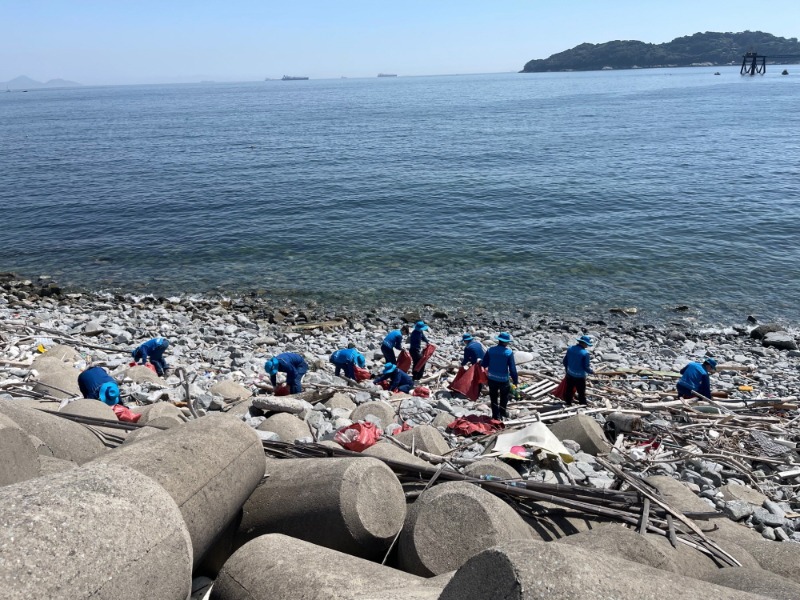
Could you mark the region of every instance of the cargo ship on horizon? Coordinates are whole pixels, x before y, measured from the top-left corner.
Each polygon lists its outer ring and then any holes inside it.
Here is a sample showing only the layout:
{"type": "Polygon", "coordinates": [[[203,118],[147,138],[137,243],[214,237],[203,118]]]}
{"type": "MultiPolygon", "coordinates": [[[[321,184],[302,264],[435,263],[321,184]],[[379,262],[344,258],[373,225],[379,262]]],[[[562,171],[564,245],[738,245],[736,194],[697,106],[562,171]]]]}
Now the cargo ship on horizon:
{"type": "Polygon", "coordinates": [[[282,78],[283,82],[284,81],[309,80],[309,77],[299,76],[292,76],[284,75],[282,78]]]}
{"type": "Polygon", "coordinates": [[[380,73],[376,76],[380,78],[385,77],[397,77],[397,74],[392,74],[380,73]]]}

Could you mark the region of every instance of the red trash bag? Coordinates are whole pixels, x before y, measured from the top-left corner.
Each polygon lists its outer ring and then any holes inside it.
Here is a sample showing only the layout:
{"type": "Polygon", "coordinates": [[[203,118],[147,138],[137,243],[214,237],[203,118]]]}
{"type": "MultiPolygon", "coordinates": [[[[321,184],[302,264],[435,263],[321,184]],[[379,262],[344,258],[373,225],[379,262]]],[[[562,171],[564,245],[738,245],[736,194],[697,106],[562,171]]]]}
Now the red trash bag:
{"type": "Polygon", "coordinates": [[[365,381],[371,378],[371,374],[367,369],[355,366],[354,368],[355,380],[356,382],[360,382],[365,381]]]}
{"type": "Polygon", "coordinates": [[[383,380],[379,382],[379,384],[383,389],[388,391],[391,385],[390,381],[386,380],[383,380]]]}
{"type": "Polygon", "coordinates": [[[397,360],[397,368],[407,373],[408,373],[410,369],[412,364],[412,360],[411,356],[409,352],[405,350],[402,350],[397,360]]]}
{"type": "Polygon", "coordinates": [[[411,394],[412,396],[424,398],[430,398],[431,392],[429,388],[425,386],[420,386],[414,388],[411,394]]]}
{"type": "Polygon", "coordinates": [[[377,428],[375,424],[367,422],[368,423],[356,423],[342,428],[335,433],[334,440],[346,449],[357,452],[361,452],[375,444],[383,433],[381,429],[377,428]]]}
{"type": "Polygon", "coordinates": [[[468,370],[460,369],[454,379],[448,386],[450,390],[463,395],[473,401],[478,400],[480,385],[488,381],[485,373],[485,369],[478,364],[474,364],[468,370]]]}
{"type": "Polygon", "coordinates": [[[286,383],[282,383],[275,388],[274,393],[275,396],[286,396],[290,394],[290,388],[286,383]]]}
{"type": "Polygon", "coordinates": [[[127,422],[134,423],[138,422],[142,415],[137,413],[133,412],[126,407],[120,404],[112,405],[112,409],[120,422],[127,422]]]}
{"type": "Polygon", "coordinates": [[[434,353],[437,347],[435,344],[428,344],[423,351],[420,359],[416,366],[416,371],[421,371],[424,367],[429,359],[434,353]]]}
{"type": "Polygon", "coordinates": [[[501,421],[493,419],[487,416],[467,415],[467,416],[459,418],[447,425],[447,429],[453,433],[460,436],[469,436],[473,434],[488,434],[503,429],[504,425],[501,421]]]}
{"type": "Polygon", "coordinates": [[[555,397],[561,400],[565,400],[567,383],[566,385],[566,377],[564,377],[555,389],[550,393],[555,397]]]}

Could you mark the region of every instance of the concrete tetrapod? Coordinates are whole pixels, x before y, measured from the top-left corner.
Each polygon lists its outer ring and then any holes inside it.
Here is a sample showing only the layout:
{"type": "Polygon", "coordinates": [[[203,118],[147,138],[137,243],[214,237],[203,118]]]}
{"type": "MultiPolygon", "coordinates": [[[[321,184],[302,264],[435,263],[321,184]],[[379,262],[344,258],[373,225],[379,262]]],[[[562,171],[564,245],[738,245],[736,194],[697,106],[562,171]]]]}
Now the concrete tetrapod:
{"type": "Polygon", "coordinates": [[[432,467],[432,464],[415,456],[390,442],[385,442],[381,441],[362,451],[363,455],[371,456],[412,465],[426,467],[432,467]]]}
{"type": "Polygon", "coordinates": [[[382,558],[389,545],[403,525],[406,514],[405,496],[401,484],[391,469],[376,458],[311,458],[290,460],[280,459],[267,461],[267,477],[252,494],[243,507],[243,516],[236,545],[266,533],[280,533],[343,552],[366,558],[382,558]]]}
{"type": "Polygon", "coordinates": [[[68,368],[63,369],[48,371],[41,375],[34,386],[33,391],[49,395],[61,399],[76,397],[83,397],[76,380],[81,373],[76,369],[68,368]]]}
{"type": "Polygon", "coordinates": [[[14,421],[0,413],[0,486],[12,484],[39,476],[41,471],[40,458],[36,447],[26,432],[21,429],[14,421]]]}
{"type": "Polygon", "coordinates": [[[450,482],[437,485],[423,493],[411,507],[399,539],[398,556],[400,569],[425,577],[441,574],[458,568],[474,555],[499,543],[512,540],[531,540],[531,530],[514,509],[497,497],[473,484],[465,482],[450,482]]]}
{"type": "Polygon", "coordinates": [[[781,576],[759,568],[739,567],[717,569],[702,579],[707,582],[779,600],[800,600],[800,584],[781,576]]]}
{"type": "Polygon", "coordinates": [[[479,553],[464,564],[443,591],[439,600],[484,600],[488,598],[501,598],[505,600],[574,600],[578,598],[589,598],[623,600],[685,600],[689,598],[724,598],[728,600],[755,600],[764,597],[715,585],[663,571],[614,556],[603,556],[587,550],[562,543],[550,543],[537,541],[519,542],[504,543],[479,553]]]}
{"type": "Polygon", "coordinates": [[[442,590],[418,577],[356,557],[279,534],[268,534],[250,541],[230,557],[217,577],[211,596],[211,600],[352,600],[436,600],[442,590]]]}
{"type": "Polygon", "coordinates": [[[150,477],[163,486],[178,505],[191,536],[195,563],[199,561],[215,539],[235,516],[264,475],[264,456],[262,444],[256,432],[237,418],[226,415],[209,415],[112,450],[95,461],[110,464],[126,465],[150,477]]]}
{"type": "Polygon", "coordinates": [[[450,450],[449,446],[439,431],[435,428],[427,424],[423,424],[406,431],[399,433],[393,437],[409,447],[436,455],[441,456],[450,450]]]}
{"type": "Polygon", "coordinates": [[[603,431],[599,424],[592,417],[585,415],[575,415],[549,426],[549,428],[556,437],[561,441],[570,440],[577,442],[585,453],[595,456],[601,453],[610,452],[611,446],[606,439],[603,431]]]}
{"type": "Polygon", "coordinates": [[[463,471],[465,475],[476,478],[480,478],[486,476],[502,479],[521,479],[520,473],[510,465],[496,459],[482,459],[465,466],[463,471]]]}
{"type": "MultiPolygon", "coordinates": [[[[71,461],[81,464],[101,454],[105,453],[107,449],[99,439],[84,426],[64,418],[52,415],[39,410],[16,405],[16,401],[0,399],[0,414],[4,414],[18,425],[29,435],[38,438],[47,448],[53,457],[71,461]]],[[[40,448],[39,453],[44,453],[40,448]]]]}
{"type": "Polygon", "coordinates": [[[53,598],[122,600],[145,598],[185,600],[190,590],[192,561],[191,542],[183,519],[175,503],[165,490],[151,479],[131,469],[119,466],[92,464],[80,468],[0,488],[0,585],[6,600],[23,600],[53,598]]]}

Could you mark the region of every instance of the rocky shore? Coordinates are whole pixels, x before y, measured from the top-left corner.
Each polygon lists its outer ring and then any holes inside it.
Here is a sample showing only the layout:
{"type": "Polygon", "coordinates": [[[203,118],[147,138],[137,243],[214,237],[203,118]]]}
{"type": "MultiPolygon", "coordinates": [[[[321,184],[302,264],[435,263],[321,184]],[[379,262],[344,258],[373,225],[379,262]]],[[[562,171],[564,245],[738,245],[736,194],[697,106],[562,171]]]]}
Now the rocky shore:
{"type": "MultiPolygon", "coordinates": [[[[157,297],[64,291],[48,280],[25,280],[0,276],[0,441],[13,459],[0,468],[0,492],[35,496],[113,480],[98,464],[120,469],[144,465],[114,476],[122,482],[109,493],[129,503],[143,473],[173,497],[191,540],[186,571],[161,576],[187,580],[170,588],[171,597],[185,597],[193,573],[194,598],[210,597],[479,598],[486,585],[475,573],[494,572],[500,563],[518,566],[494,590],[517,584],[516,598],[540,597],[525,589],[529,560],[575,562],[591,549],[593,573],[631,572],[630,583],[606,582],[615,598],[642,597],[642,573],[656,590],[670,581],[723,598],[798,597],[800,568],[800,458],[796,452],[800,364],[796,324],[759,323],[754,317],[724,326],[704,324],[679,311],[670,322],[646,322],[630,309],[616,309],[600,315],[564,318],[521,311],[503,314],[434,308],[351,310],[273,300],[266,297],[157,297]],[[449,426],[460,418],[490,416],[487,396],[473,401],[447,390],[462,355],[461,333],[468,331],[488,345],[499,331],[511,332],[522,385],[502,431],[467,438],[449,426]],[[360,384],[334,376],[329,354],[353,341],[367,358],[367,366],[376,376],[383,365],[379,343],[391,328],[422,318],[432,327],[428,337],[437,347],[422,382],[430,396],[393,395],[368,381],[360,384]],[[567,346],[584,333],[594,337],[588,407],[566,407],[550,394],[564,373],[560,363],[567,346]],[[136,425],[115,425],[115,413],[98,401],[78,400],[77,375],[86,366],[100,364],[120,382],[123,403],[143,416],[136,425]],[[208,491],[190,519],[184,509],[189,480],[153,467],[154,455],[174,451],[177,460],[195,460],[211,477],[203,491],[229,481],[230,496],[208,491]],[[299,396],[276,397],[263,368],[266,359],[285,350],[303,354],[311,367],[299,396]],[[682,403],[673,396],[679,368],[710,355],[721,365],[712,379],[713,402],[682,403]],[[51,438],[29,411],[44,410],[71,416],[96,437],[67,448],[51,438]],[[162,379],[145,367],[130,365],[133,347],[154,336],[168,337],[170,374],[162,379]],[[325,495],[344,481],[359,482],[358,527],[314,521],[333,503],[343,515],[348,501],[325,495]],[[363,452],[373,459],[353,458],[334,441],[335,433],[356,423],[373,423],[383,436],[363,452]],[[539,423],[563,445],[562,454],[536,451],[550,442],[527,443],[530,452],[497,451],[505,434],[529,432],[539,423]],[[314,574],[325,568],[357,580],[345,594],[314,574]],[[216,447],[181,455],[194,435],[219,439],[216,447]],[[235,455],[251,476],[233,476],[216,462],[235,455]],[[283,569],[285,581],[267,582],[256,572],[267,563],[283,569]],[[253,464],[253,443],[268,456],[266,474],[253,464]],[[557,505],[525,494],[548,489],[557,505]],[[681,511],[696,514],[696,525],[683,524],[681,511]],[[665,541],[675,535],[677,521],[680,552],[665,541]],[[626,551],[647,539],[648,552],[626,551]],[[645,525],[629,518],[635,504],[645,525]],[[737,564],[713,564],[730,554],[737,564]],[[658,501],[678,511],[668,517],[658,501]],[[309,505],[296,507],[292,498],[305,498],[309,505]],[[638,489],[646,477],[655,488],[638,489]],[[289,569],[282,556],[296,557],[289,569]]],[[[565,597],[594,590],[586,576],[553,566],[552,581],[565,597]]],[[[10,565],[20,559],[0,541],[0,576],[11,590],[24,590],[10,565]]],[[[83,597],[64,581],[47,583],[64,596],[83,597]]],[[[16,513],[9,508],[0,517],[13,525],[16,513]]]]}

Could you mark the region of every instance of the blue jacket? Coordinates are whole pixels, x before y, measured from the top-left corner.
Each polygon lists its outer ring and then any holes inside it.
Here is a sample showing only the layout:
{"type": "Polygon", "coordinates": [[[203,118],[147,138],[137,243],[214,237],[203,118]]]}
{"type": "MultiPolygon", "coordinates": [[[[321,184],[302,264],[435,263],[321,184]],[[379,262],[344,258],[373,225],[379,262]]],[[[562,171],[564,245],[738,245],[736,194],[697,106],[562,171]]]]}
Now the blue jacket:
{"type": "Polygon", "coordinates": [[[710,378],[702,364],[697,362],[691,362],[684,367],[681,371],[682,376],[677,385],[692,391],[696,391],[708,398],[711,398],[710,378]]]}
{"type": "Polygon", "coordinates": [[[169,344],[165,338],[160,337],[151,339],[137,347],[132,353],[134,360],[139,361],[145,361],[149,358],[161,359],[165,350],[168,348],[169,344]]]}
{"type": "Polygon", "coordinates": [[[584,379],[590,374],[595,373],[590,366],[590,356],[588,351],[579,344],[576,344],[569,347],[563,359],[562,363],[566,369],[567,374],[575,378],[584,379]]]}
{"type": "Polygon", "coordinates": [[[330,358],[330,362],[336,365],[343,366],[352,364],[361,368],[364,368],[366,364],[364,356],[358,352],[356,348],[339,349],[333,353],[330,358]]]}
{"type": "Polygon", "coordinates": [[[389,391],[394,391],[403,386],[408,386],[412,388],[414,387],[414,381],[412,377],[400,369],[397,369],[389,374],[381,376],[373,381],[376,384],[388,379],[390,383],[389,391]]]}
{"type": "Polygon", "coordinates": [[[464,350],[464,356],[461,365],[464,366],[468,364],[475,364],[484,358],[485,352],[481,343],[477,341],[473,341],[467,345],[464,350]]]}
{"type": "Polygon", "coordinates": [[[390,332],[384,339],[382,345],[397,349],[402,351],[402,344],[403,336],[402,331],[398,329],[390,332]]]}
{"type": "Polygon", "coordinates": [[[482,361],[482,365],[488,369],[488,379],[492,381],[505,382],[509,381],[509,374],[515,386],[518,382],[518,377],[513,352],[510,348],[498,344],[488,349],[484,355],[482,361]]]}
{"type": "MultiPolygon", "coordinates": [[[[286,373],[286,378],[287,382],[291,382],[299,375],[305,374],[308,370],[308,366],[301,354],[293,353],[283,353],[276,356],[278,363],[278,371],[286,373]]],[[[277,380],[276,375],[271,374],[270,378],[273,386],[277,384],[277,380]]]]}
{"type": "MultiPolygon", "coordinates": [[[[115,403],[119,403],[119,396],[118,387],[115,379],[108,374],[104,368],[97,366],[84,370],[78,377],[78,382],[79,388],[84,398],[101,400],[106,403],[106,397],[100,398],[106,394],[101,394],[101,388],[106,384],[112,384],[116,391],[117,398],[115,403]]],[[[109,405],[113,402],[107,402],[109,405]]]]}
{"type": "Polygon", "coordinates": [[[428,340],[423,331],[419,330],[415,330],[410,333],[409,337],[410,351],[420,351],[422,342],[428,343],[428,340]]]}

